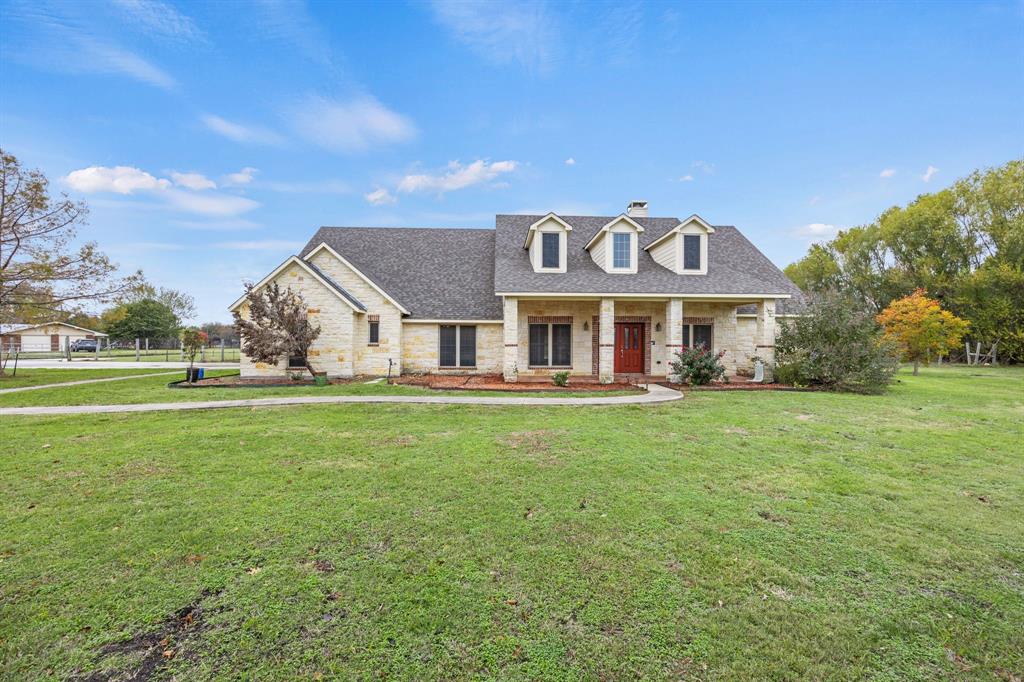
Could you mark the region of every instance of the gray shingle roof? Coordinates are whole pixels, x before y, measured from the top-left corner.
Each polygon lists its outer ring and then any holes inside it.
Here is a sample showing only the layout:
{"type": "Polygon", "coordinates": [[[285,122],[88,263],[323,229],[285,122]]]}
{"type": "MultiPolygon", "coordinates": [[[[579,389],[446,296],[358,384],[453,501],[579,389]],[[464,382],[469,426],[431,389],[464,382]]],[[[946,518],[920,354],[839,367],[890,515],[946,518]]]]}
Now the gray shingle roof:
{"type": "MultiPolygon", "coordinates": [[[[681,223],[677,218],[635,218],[646,229],[641,235],[637,275],[612,275],[601,270],[582,247],[613,217],[559,216],[575,228],[568,233],[567,273],[534,273],[523,245],[529,226],[543,216],[535,215],[497,215],[495,229],[347,227],[321,227],[300,253],[301,258],[325,242],[411,312],[410,319],[502,319],[502,304],[495,292],[706,294],[791,294],[792,301],[780,300],[777,309],[781,315],[803,298],[798,288],[733,226],[716,226],[708,241],[708,275],[678,275],[656,263],[643,248],[681,223]]],[[[363,305],[347,291],[338,289],[358,306],[363,305]]]]}
{"type": "Polygon", "coordinates": [[[799,289],[733,226],[715,226],[715,232],[708,237],[708,267],[706,276],[679,275],[656,263],[643,248],[681,223],[678,218],[635,218],[645,229],[639,238],[638,272],[632,275],[610,274],[598,267],[584,247],[602,226],[613,220],[615,216],[559,216],[574,228],[567,236],[567,273],[535,273],[523,244],[530,225],[544,217],[539,215],[497,215],[496,219],[495,270],[494,279],[497,292],[704,294],[800,294],[799,289]]]}
{"type": "Polygon", "coordinates": [[[411,319],[502,319],[501,299],[495,296],[494,277],[494,229],[334,227],[321,227],[300,253],[303,257],[324,241],[409,311],[411,319]]]}

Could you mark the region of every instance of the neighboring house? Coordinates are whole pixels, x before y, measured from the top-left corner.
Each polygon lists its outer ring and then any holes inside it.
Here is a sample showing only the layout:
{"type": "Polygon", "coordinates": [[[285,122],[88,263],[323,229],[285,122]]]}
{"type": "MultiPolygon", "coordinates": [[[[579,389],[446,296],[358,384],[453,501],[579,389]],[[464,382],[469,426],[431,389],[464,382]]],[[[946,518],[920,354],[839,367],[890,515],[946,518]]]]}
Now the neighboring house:
{"type": "MultiPolygon", "coordinates": [[[[496,229],[322,227],[297,256],[290,257],[257,284],[257,289],[275,281],[301,294],[322,332],[310,351],[310,365],[335,377],[408,373],[502,373],[507,381],[563,371],[611,382],[617,373],[666,377],[675,352],[684,346],[702,345],[724,353],[723,362],[730,373],[750,367],[753,355],[772,360],[777,316],[802,298],[799,289],[734,227],[712,226],[695,214],[687,219],[647,217],[647,202],[632,202],[627,213],[618,216],[496,215],[496,229]]],[[[284,374],[290,366],[301,367],[301,358],[283,359],[275,366],[251,362],[242,352],[242,376],[284,374]]],[[[230,307],[246,314],[243,296],[230,307]]]]}
{"type": "Polygon", "coordinates": [[[54,321],[40,324],[0,324],[0,345],[4,350],[37,351],[66,351],[68,346],[78,340],[89,339],[106,338],[106,334],[96,331],[61,322],[54,321]]]}

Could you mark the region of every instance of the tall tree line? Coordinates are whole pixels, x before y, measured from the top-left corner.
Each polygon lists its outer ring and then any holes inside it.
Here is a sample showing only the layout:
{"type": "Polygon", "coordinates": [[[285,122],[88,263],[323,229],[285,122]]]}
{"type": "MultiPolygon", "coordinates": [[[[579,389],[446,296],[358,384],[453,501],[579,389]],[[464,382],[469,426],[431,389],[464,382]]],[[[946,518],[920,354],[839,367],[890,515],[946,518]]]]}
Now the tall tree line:
{"type": "Polygon", "coordinates": [[[971,322],[970,340],[988,344],[998,342],[1001,358],[1024,363],[1024,159],[1017,159],[999,167],[979,170],[936,193],[921,195],[904,207],[889,208],[870,224],[844,230],[828,243],[812,245],[805,257],[786,268],[786,274],[806,292],[839,292],[852,296],[878,313],[892,301],[923,288],[946,308],[971,322]]]}

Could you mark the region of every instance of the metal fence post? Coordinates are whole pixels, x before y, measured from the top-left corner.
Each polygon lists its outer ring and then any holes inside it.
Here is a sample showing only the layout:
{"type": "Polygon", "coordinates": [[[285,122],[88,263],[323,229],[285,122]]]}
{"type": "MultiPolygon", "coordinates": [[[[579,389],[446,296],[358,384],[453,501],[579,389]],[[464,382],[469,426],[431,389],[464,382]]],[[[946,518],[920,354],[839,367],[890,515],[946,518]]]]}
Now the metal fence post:
{"type": "Polygon", "coordinates": [[[179,339],[180,358],[180,362],[184,362],[184,353],[183,344],[179,339]]]}
{"type": "Polygon", "coordinates": [[[224,362],[225,355],[224,352],[224,342],[223,338],[221,338],[220,343],[220,362],[224,362]]]}
{"type": "Polygon", "coordinates": [[[135,342],[135,360],[137,363],[140,359],[140,339],[136,337],[135,342]]]}

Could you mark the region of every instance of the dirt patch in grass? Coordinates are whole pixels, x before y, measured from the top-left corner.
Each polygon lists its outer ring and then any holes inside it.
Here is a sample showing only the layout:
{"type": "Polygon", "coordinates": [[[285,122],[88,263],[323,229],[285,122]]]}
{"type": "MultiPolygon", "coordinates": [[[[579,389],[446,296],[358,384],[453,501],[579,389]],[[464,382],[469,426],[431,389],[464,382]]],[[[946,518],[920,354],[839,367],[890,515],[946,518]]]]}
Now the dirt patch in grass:
{"type": "Polygon", "coordinates": [[[400,377],[393,382],[402,385],[408,385],[440,390],[462,390],[485,391],[570,393],[582,392],[640,391],[636,386],[623,382],[606,384],[570,380],[569,385],[564,387],[542,382],[525,381],[510,383],[505,382],[501,375],[409,375],[400,377]]]}
{"type": "Polygon", "coordinates": [[[129,639],[104,645],[100,649],[95,671],[87,674],[76,675],[69,678],[81,682],[98,682],[110,680],[122,680],[126,682],[139,682],[152,679],[160,674],[172,660],[181,655],[187,644],[197,639],[210,626],[205,618],[207,611],[203,605],[204,601],[218,593],[206,590],[193,602],[175,612],[152,630],[138,633],[129,639]],[[102,664],[108,659],[119,662],[121,666],[106,667],[102,664]]]}

